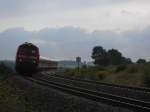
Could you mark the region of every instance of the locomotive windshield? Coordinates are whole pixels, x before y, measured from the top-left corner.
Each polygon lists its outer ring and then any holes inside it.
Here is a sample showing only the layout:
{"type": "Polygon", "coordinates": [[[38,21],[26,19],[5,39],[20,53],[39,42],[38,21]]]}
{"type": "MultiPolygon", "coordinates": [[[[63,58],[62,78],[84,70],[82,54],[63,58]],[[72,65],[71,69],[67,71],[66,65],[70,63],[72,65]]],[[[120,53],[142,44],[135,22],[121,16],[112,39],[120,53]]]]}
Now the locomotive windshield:
{"type": "Polygon", "coordinates": [[[19,49],[19,54],[26,55],[36,55],[36,49],[35,48],[27,47],[23,47],[19,49]]]}

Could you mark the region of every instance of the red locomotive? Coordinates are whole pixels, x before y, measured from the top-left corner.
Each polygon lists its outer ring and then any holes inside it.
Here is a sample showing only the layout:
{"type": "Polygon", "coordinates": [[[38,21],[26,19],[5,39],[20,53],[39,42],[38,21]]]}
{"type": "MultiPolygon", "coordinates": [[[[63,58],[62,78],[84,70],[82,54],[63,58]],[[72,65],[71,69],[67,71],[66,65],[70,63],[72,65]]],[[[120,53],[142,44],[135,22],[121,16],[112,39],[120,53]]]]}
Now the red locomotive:
{"type": "Polygon", "coordinates": [[[29,43],[25,42],[25,43],[19,46],[17,51],[16,58],[16,71],[19,73],[26,73],[31,74],[36,72],[40,70],[45,70],[56,69],[57,67],[57,63],[56,61],[52,61],[44,59],[40,59],[39,48],[31,43],[29,43]]]}

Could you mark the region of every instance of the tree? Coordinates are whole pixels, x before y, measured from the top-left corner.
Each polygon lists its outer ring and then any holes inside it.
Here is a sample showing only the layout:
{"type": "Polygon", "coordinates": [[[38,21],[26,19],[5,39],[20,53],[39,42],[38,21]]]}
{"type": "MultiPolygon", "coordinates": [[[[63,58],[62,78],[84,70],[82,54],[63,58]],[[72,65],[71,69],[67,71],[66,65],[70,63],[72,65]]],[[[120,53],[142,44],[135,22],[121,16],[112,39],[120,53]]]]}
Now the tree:
{"type": "Polygon", "coordinates": [[[131,59],[129,58],[122,57],[122,64],[132,64],[133,63],[131,59]]]}
{"type": "Polygon", "coordinates": [[[122,55],[119,51],[115,49],[112,49],[108,51],[107,54],[109,60],[109,64],[113,65],[117,65],[122,63],[122,55]]]}
{"type": "Polygon", "coordinates": [[[146,63],[146,60],[144,59],[138,59],[136,63],[138,64],[142,64],[146,63]]]}
{"type": "Polygon", "coordinates": [[[129,58],[126,58],[122,56],[121,52],[117,51],[119,50],[113,49],[107,51],[100,46],[96,46],[93,48],[92,55],[91,57],[94,59],[94,64],[106,66],[108,65],[112,65],[127,64],[131,64],[132,62],[133,61],[129,58]]]}
{"type": "Polygon", "coordinates": [[[108,65],[108,62],[107,53],[105,49],[102,48],[104,47],[98,46],[97,46],[93,48],[92,55],[91,57],[94,59],[94,64],[100,65],[104,65],[104,66],[108,65]]]}

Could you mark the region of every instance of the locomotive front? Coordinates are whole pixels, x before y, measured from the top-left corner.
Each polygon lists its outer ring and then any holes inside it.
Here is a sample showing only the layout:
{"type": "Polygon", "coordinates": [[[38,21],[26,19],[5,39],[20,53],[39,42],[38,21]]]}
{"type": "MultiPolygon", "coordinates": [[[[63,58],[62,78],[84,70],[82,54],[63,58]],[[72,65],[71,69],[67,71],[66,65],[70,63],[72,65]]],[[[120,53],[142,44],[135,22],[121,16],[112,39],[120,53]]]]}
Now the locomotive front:
{"type": "Polygon", "coordinates": [[[27,42],[19,46],[17,51],[16,58],[16,71],[20,73],[33,73],[37,71],[39,60],[39,51],[38,47],[37,47],[31,43],[27,43],[27,42]]]}

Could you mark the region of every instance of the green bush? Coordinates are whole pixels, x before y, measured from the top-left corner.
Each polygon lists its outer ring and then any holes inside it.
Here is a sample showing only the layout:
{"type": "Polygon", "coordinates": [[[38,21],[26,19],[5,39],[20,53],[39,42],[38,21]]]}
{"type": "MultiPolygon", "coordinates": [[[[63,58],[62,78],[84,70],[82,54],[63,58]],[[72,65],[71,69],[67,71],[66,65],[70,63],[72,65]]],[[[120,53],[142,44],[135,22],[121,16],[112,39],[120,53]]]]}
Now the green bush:
{"type": "Polygon", "coordinates": [[[1,80],[7,78],[5,77],[9,76],[7,75],[13,71],[8,67],[7,67],[2,63],[0,63],[0,78],[1,80]]]}
{"type": "Polygon", "coordinates": [[[99,80],[102,80],[110,74],[110,72],[108,71],[98,71],[96,74],[99,80]]]}
{"type": "Polygon", "coordinates": [[[138,68],[133,66],[131,67],[129,67],[127,71],[129,73],[137,73],[138,72],[138,68]]]}
{"type": "Polygon", "coordinates": [[[116,73],[123,71],[128,67],[125,65],[120,65],[118,66],[117,67],[115,70],[116,73]]]}
{"type": "Polygon", "coordinates": [[[5,81],[0,81],[0,111],[3,112],[32,112],[32,110],[33,110],[31,105],[26,99],[24,95],[24,92],[17,88],[13,88],[5,81]]]}
{"type": "Polygon", "coordinates": [[[65,71],[65,75],[66,74],[69,76],[75,77],[83,79],[96,80],[96,81],[101,80],[103,80],[107,75],[112,73],[112,71],[109,67],[109,69],[105,67],[92,67],[88,68],[80,68],[79,72],[78,69],[68,69],[65,71]]]}
{"type": "Polygon", "coordinates": [[[4,65],[6,64],[0,63],[0,73],[6,74],[11,72],[12,70],[9,68],[4,65]]]}
{"type": "Polygon", "coordinates": [[[75,70],[73,69],[67,69],[65,70],[65,74],[66,74],[70,76],[74,76],[75,74],[75,70]]]}
{"type": "Polygon", "coordinates": [[[144,82],[147,87],[150,87],[150,64],[148,65],[146,65],[144,69],[144,82]]]}

